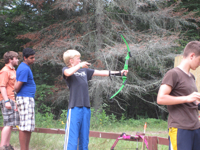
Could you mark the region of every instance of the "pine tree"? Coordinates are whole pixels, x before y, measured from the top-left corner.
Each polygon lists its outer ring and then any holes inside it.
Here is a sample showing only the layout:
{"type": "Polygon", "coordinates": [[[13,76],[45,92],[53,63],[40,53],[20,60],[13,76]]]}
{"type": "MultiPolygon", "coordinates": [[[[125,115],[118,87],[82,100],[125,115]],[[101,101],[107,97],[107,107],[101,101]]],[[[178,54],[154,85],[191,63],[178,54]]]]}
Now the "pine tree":
{"type": "MultiPolygon", "coordinates": [[[[124,36],[128,43],[133,57],[129,60],[129,67],[128,82],[122,91],[116,98],[115,105],[124,110],[127,110],[133,99],[141,100],[154,105],[165,111],[165,107],[157,106],[156,101],[156,93],[161,82],[163,76],[167,70],[173,67],[173,60],[177,53],[180,53],[177,47],[180,46],[178,42],[183,25],[192,26],[198,29],[198,25],[194,22],[190,22],[184,13],[186,10],[176,12],[175,10],[181,1],[176,2],[171,5],[164,0],[155,1],[151,0],[109,0],[68,0],[44,1],[29,0],[30,3],[33,4],[38,11],[38,18],[44,17],[42,8],[46,2],[50,2],[48,6],[52,8],[46,10],[46,15],[53,20],[51,25],[43,26],[36,31],[18,35],[16,39],[31,39],[22,47],[33,47],[37,52],[37,61],[40,65],[51,63],[55,65],[64,66],[62,59],[62,53],[68,49],[76,49],[81,52],[83,59],[92,63],[92,68],[114,70],[121,70],[124,64],[124,60],[127,50],[125,44],[119,35],[119,33],[124,36]],[[148,97],[152,94],[152,98],[148,97]]],[[[118,90],[122,83],[121,78],[115,78],[111,81],[107,78],[103,78],[95,77],[90,83],[91,104],[96,110],[105,106],[109,109],[113,109],[106,100],[108,95],[110,95],[118,90]]],[[[59,90],[63,94],[56,95],[58,100],[63,100],[63,96],[66,92],[59,90]]],[[[196,19],[192,13],[189,14],[190,18],[196,19]]]]}

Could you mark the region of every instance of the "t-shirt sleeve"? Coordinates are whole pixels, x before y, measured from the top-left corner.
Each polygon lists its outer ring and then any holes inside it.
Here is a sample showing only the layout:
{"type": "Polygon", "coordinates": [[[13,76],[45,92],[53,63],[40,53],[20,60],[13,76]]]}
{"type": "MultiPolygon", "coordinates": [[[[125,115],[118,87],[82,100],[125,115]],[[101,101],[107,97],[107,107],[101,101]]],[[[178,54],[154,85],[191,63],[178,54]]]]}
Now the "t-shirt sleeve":
{"type": "Polygon", "coordinates": [[[173,70],[169,70],[165,75],[162,81],[162,84],[164,84],[168,85],[172,87],[172,89],[176,86],[177,82],[177,78],[178,78],[176,71],[172,69],[173,70]]]}
{"type": "Polygon", "coordinates": [[[65,80],[66,75],[65,77],[64,73],[65,69],[68,69],[68,67],[63,67],[62,71],[62,75],[65,80]]]}
{"type": "Polygon", "coordinates": [[[17,81],[23,82],[27,82],[28,80],[28,75],[29,71],[26,69],[22,69],[24,70],[21,70],[17,78],[17,81]]]}
{"type": "Polygon", "coordinates": [[[94,69],[87,69],[87,79],[88,81],[91,80],[94,73],[94,69]]]}
{"type": "Polygon", "coordinates": [[[4,71],[3,71],[1,72],[0,73],[0,86],[6,87],[5,86],[7,85],[8,81],[8,72],[4,71]]]}

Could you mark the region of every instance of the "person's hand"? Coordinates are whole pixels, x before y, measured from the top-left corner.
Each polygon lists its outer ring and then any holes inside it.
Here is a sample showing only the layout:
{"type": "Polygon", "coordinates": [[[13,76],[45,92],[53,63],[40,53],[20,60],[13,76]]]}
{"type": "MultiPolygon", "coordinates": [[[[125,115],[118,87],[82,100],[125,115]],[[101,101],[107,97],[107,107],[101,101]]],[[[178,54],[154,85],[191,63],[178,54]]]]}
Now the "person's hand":
{"type": "Polygon", "coordinates": [[[187,96],[186,99],[187,103],[194,102],[195,100],[197,105],[199,102],[196,101],[199,101],[200,101],[200,93],[196,92],[193,92],[193,93],[187,96]]]}
{"type": "Polygon", "coordinates": [[[200,101],[197,100],[196,103],[196,105],[200,104],[200,101]]]}
{"type": "Polygon", "coordinates": [[[91,64],[87,62],[81,62],[79,65],[83,68],[88,68],[91,64]]]}
{"type": "Polygon", "coordinates": [[[126,76],[127,76],[128,70],[121,70],[121,76],[125,75],[126,76]]]}
{"type": "Polygon", "coordinates": [[[5,106],[7,109],[11,109],[11,103],[9,102],[7,102],[6,101],[5,106]]]}

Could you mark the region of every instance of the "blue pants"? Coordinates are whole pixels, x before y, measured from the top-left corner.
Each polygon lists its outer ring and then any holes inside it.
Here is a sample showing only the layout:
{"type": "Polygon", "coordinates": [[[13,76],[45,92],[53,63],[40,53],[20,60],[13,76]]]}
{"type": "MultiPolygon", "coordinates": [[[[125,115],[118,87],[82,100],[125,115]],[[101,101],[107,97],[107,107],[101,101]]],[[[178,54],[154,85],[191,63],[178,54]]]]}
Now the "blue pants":
{"type": "Polygon", "coordinates": [[[169,150],[200,150],[200,129],[192,130],[188,130],[176,128],[169,128],[169,150]]]}
{"type": "Polygon", "coordinates": [[[64,150],[77,150],[77,146],[79,145],[79,150],[88,150],[89,138],[90,119],[91,113],[90,108],[84,107],[75,107],[73,108],[68,110],[67,116],[67,120],[65,130],[65,137],[64,146],[64,150]]]}

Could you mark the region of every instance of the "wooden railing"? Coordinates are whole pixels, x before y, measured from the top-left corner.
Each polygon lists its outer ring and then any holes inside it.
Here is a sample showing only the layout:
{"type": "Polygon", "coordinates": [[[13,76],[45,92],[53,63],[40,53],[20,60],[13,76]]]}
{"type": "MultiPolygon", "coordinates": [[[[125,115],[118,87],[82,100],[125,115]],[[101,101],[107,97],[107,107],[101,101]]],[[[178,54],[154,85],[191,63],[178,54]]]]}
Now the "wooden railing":
{"type": "MultiPolygon", "coordinates": [[[[163,145],[169,145],[169,142],[167,138],[165,138],[154,136],[145,136],[146,141],[147,139],[149,149],[147,150],[158,150],[158,144],[163,145]]],[[[92,137],[100,138],[111,139],[116,139],[121,135],[118,133],[104,132],[90,131],[90,132],[89,136],[92,137]]],[[[53,134],[65,134],[65,130],[64,129],[60,129],[44,128],[35,128],[34,132],[40,133],[53,134]]],[[[18,129],[17,128],[13,128],[12,131],[18,131],[18,129]]],[[[143,141],[140,137],[138,140],[139,142],[143,142],[143,141]]],[[[129,140],[125,139],[128,141],[137,141],[133,139],[131,139],[129,140]]],[[[3,127],[0,127],[0,129],[1,131],[3,127]]]]}

